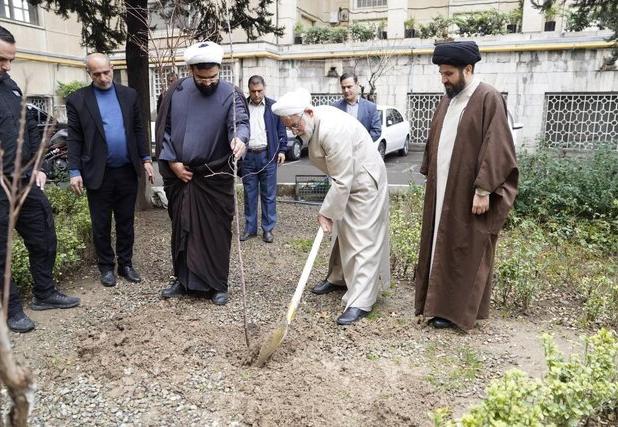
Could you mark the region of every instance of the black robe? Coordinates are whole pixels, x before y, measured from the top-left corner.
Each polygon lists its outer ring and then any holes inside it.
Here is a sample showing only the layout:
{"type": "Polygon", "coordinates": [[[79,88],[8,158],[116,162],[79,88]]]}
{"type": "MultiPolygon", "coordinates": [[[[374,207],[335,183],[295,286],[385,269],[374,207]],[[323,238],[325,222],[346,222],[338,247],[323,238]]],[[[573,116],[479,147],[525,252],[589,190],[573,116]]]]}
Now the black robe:
{"type": "Polygon", "coordinates": [[[232,231],[231,227],[234,211],[234,180],[232,168],[233,157],[229,142],[234,135],[233,97],[236,97],[236,136],[246,143],[249,138],[249,118],[246,103],[240,91],[227,82],[221,81],[215,93],[208,97],[197,97],[192,79],[181,79],[171,86],[162,101],[156,124],[156,153],[159,160],[159,169],[164,181],[164,187],[168,200],[168,209],[172,224],[172,256],[175,275],[188,290],[207,292],[212,291],[227,292],[232,231]],[[172,150],[176,161],[181,161],[194,172],[191,181],[185,183],[178,179],[161,156],[169,158],[172,150]],[[183,150],[187,138],[192,150],[183,150]],[[183,126],[183,131],[179,133],[175,126],[183,126]],[[173,111],[172,105],[176,105],[177,111],[173,111]],[[192,132],[183,132],[188,128],[192,132]],[[164,146],[168,148],[167,156],[164,146]]]}

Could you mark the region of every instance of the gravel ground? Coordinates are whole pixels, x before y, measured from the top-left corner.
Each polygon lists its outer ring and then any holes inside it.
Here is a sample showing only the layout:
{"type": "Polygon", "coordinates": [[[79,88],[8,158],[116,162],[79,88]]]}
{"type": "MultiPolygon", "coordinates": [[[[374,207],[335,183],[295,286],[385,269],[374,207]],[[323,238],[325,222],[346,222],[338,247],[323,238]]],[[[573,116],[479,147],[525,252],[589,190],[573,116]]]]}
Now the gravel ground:
{"type": "MultiPolygon", "coordinates": [[[[115,289],[100,286],[94,263],[88,262],[60,285],[62,289],[83,299],[78,309],[29,313],[38,325],[34,333],[12,336],[17,358],[33,370],[38,389],[31,420],[33,425],[143,426],[166,425],[351,425],[368,424],[395,425],[430,425],[429,410],[448,405],[458,414],[481,397],[484,385],[510,367],[519,367],[537,376],[543,369],[543,356],[539,336],[543,330],[553,330],[562,349],[578,348],[576,330],[553,325],[550,319],[502,319],[499,312],[469,333],[437,331],[423,325],[413,316],[413,288],[408,280],[397,279],[374,308],[373,315],[350,327],[338,327],[334,320],[341,310],[340,294],[317,296],[306,291],[301,308],[282,347],[264,369],[246,365],[249,353],[244,342],[238,259],[234,242],[230,278],[231,303],[223,307],[215,306],[207,299],[188,298],[163,301],[158,296],[166,284],[171,270],[169,243],[170,222],[164,210],[139,211],[136,223],[135,265],[144,280],[136,286],[121,279],[115,289]]],[[[279,222],[272,245],[255,238],[242,244],[252,345],[257,345],[284,315],[317,228],[316,207],[279,203],[279,222]]],[[[308,284],[313,284],[326,274],[328,245],[324,242],[308,284]]]]}

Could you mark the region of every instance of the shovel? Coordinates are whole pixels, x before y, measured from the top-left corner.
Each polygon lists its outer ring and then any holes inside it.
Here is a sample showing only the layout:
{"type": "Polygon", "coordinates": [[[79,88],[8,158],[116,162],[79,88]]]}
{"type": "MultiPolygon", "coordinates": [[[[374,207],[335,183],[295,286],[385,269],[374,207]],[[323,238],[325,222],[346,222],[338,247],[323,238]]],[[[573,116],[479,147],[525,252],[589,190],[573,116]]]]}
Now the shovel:
{"type": "Polygon", "coordinates": [[[295,318],[300,301],[322,240],[324,234],[322,228],[320,227],[314,239],[313,244],[299,280],[294,294],[288,308],[287,315],[277,327],[267,338],[261,345],[255,365],[261,368],[270,357],[280,346],[287,333],[291,321],[295,318]]]}

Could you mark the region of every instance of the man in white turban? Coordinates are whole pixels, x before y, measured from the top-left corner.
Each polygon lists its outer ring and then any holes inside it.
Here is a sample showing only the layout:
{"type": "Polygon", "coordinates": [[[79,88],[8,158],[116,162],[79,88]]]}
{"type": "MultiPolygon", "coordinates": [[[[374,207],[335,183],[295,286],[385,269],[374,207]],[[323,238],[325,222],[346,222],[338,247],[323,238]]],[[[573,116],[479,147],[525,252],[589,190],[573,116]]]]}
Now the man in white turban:
{"type": "Polygon", "coordinates": [[[324,231],[333,233],[333,242],[327,279],[317,284],[312,291],[317,294],[325,294],[335,290],[348,288],[342,299],[346,309],[337,319],[337,324],[346,325],[354,323],[369,313],[379,294],[388,287],[390,279],[388,213],[388,191],[385,165],[365,127],[352,116],[332,106],[312,107],[310,93],[303,89],[299,89],[285,95],[272,106],[273,113],[280,116],[285,126],[308,143],[309,158],[316,167],[331,177],[332,183],[319,212],[318,221],[324,231]]]}
{"type": "Polygon", "coordinates": [[[244,154],[250,134],[248,109],[242,92],[231,83],[219,79],[223,50],[221,46],[211,42],[200,42],[188,48],[185,53],[185,61],[189,65],[192,76],[178,80],[170,87],[163,98],[157,119],[156,130],[157,156],[166,194],[169,202],[168,209],[172,224],[172,253],[175,279],[162,292],[162,298],[170,298],[188,294],[209,296],[213,304],[224,305],[228,300],[228,281],[231,240],[231,225],[234,212],[234,179],[230,165],[232,156],[238,158],[244,154]]]}

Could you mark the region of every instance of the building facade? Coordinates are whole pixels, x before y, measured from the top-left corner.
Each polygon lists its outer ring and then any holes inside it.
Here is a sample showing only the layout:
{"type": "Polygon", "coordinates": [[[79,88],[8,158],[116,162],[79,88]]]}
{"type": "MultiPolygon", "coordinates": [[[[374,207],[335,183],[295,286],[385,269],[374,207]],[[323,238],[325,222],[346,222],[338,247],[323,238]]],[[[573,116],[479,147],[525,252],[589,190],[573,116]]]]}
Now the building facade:
{"type": "Polygon", "coordinates": [[[8,29],[15,36],[17,48],[16,58],[12,65],[11,76],[19,85],[30,102],[47,112],[53,112],[60,120],[64,118],[64,101],[57,93],[59,82],[66,83],[77,80],[86,82],[88,78],[84,68],[85,49],[81,45],[81,24],[74,18],[66,20],[39,7],[32,6],[25,0],[0,0],[0,25],[8,29]]]}

